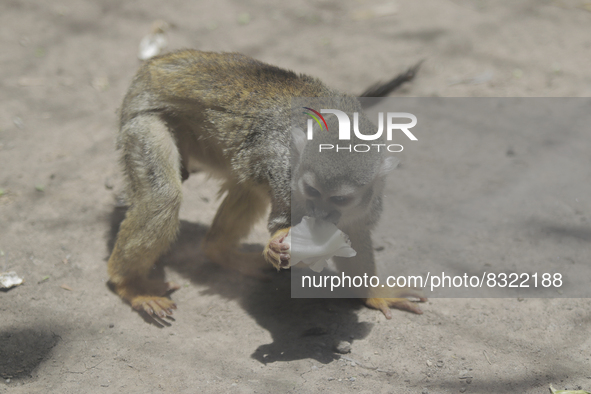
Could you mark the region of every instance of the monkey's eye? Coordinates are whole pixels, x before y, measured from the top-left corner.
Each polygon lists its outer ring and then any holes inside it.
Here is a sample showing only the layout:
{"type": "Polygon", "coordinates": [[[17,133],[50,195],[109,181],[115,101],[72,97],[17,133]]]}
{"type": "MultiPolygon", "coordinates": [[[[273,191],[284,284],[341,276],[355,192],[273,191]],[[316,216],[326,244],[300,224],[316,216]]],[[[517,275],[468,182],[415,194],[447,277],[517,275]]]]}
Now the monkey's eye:
{"type": "Polygon", "coordinates": [[[332,196],[331,198],[330,196],[330,201],[334,204],[338,206],[343,206],[348,204],[352,201],[353,197],[349,196],[332,196]]]}
{"type": "Polygon", "coordinates": [[[314,188],[309,185],[305,184],[305,191],[308,196],[313,198],[317,198],[321,196],[321,194],[318,190],[314,188]]]}

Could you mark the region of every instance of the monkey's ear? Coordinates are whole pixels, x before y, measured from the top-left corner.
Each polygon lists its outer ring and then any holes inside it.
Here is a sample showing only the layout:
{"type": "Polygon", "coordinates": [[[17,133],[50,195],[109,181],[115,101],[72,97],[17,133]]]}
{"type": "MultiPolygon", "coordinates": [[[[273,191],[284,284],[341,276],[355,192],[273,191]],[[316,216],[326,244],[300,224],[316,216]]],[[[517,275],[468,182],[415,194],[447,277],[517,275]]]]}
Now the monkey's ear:
{"type": "Polygon", "coordinates": [[[292,152],[300,156],[304,149],[306,143],[306,139],[304,131],[300,128],[296,127],[291,127],[291,146],[292,152]]]}
{"type": "Polygon", "coordinates": [[[400,162],[401,161],[397,158],[392,156],[389,156],[385,157],[381,165],[379,172],[380,175],[386,175],[397,167],[400,162]]]}

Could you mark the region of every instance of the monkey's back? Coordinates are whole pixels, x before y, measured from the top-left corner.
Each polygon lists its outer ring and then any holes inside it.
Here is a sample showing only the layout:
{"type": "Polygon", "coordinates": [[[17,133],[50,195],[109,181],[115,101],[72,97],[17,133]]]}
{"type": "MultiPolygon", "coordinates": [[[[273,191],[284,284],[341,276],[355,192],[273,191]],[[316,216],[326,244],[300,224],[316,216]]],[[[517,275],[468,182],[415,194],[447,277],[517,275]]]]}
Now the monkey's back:
{"type": "Polygon", "coordinates": [[[321,97],[339,95],[317,79],[272,66],[238,53],[220,53],[183,50],[154,58],[144,64],[137,73],[125,98],[121,111],[121,126],[139,114],[146,112],[160,114],[174,132],[179,145],[191,145],[188,149],[179,146],[184,164],[188,166],[189,156],[214,170],[232,171],[233,177],[270,182],[269,178],[274,172],[289,172],[289,133],[292,97],[321,97]]]}
{"type": "Polygon", "coordinates": [[[259,61],[238,53],[224,53],[204,52],[193,50],[182,50],[151,59],[139,70],[125,99],[123,107],[133,112],[135,102],[141,99],[141,110],[163,111],[172,110],[178,115],[179,107],[191,112],[201,109],[230,113],[233,117],[259,118],[268,116],[277,117],[276,111],[280,111],[279,116],[289,107],[291,97],[317,97],[335,95],[336,92],[328,88],[318,79],[288,71],[259,61]]]}
{"type": "Polygon", "coordinates": [[[317,79],[272,66],[238,53],[224,53],[204,52],[193,50],[184,50],[155,58],[147,64],[154,87],[164,96],[173,98],[180,95],[184,98],[198,100],[211,107],[219,106],[240,108],[255,107],[257,101],[269,103],[266,108],[274,101],[282,102],[294,96],[313,97],[334,93],[317,79]]]}

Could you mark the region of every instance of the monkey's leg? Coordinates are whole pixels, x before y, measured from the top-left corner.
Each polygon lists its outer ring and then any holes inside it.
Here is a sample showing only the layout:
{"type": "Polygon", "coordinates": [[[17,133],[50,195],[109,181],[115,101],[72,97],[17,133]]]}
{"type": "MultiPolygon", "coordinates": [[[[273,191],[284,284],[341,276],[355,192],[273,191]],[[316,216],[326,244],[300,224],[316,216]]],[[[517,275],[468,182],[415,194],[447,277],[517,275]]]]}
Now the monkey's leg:
{"type": "Polygon", "coordinates": [[[205,239],[204,250],[207,257],[212,261],[228,269],[236,270],[246,275],[258,277],[262,276],[261,269],[265,266],[263,258],[259,252],[253,253],[238,251],[240,240],[248,234],[253,226],[262,216],[266,211],[269,201],[266,192],[255,185],[250,185],[228,182],[227,188],[227,194],[220,206],[205,239]]]}
{"type": "Polygon", "coordinates": [[[129,186],[129,197],[131,205],[124,220],[121,224],[114,249],[108,263],[108,271],[116,292],[135,309],[163,317],[171,315],[176,306],[169,298],[163,297],[168,291],[179,289],[176,285],[148,279],[151,268],[160,255],[166,251],[177,235],[178,229],[178,214],[182,196],[181,191],[180,158],[173,136],[164,122],[156,115],[140,115],[123,125],[119,139],[119,147],[123,153],[122,159],[129,186]]]}
{"type": "Polygon", "coordinates": [[[291,227],[291,217],[292,213],[291,196],[291,187],[290,185],[291,175],[289,166],[286,167],[282,159],[273,166],[283,170],[283,172],[279,171],[271,182],[272,198],[272,209],[268,221],[268,230],[272,235],[265,247],[263,254],[266,261],[270,263],[278,270],[289,267],[291,254],[287,236],[291,227]]]}
{"type": "MultiPolygon", "coordinates": [[[[368,278],[377,274],[376,270],[371,237],[369,229],[360,227],[343,230],[350,238],[352,248],[356,250],[357,255],[349,258],[337,257],[333,258],[339,270],[350,277],[367,275],[368,278]]],[[[382,287],[381,284],[376,287],[365,288],[359,296],[364,299],[365,304],[370,307],[380,310],[388,320],[392,318],[390,308],[394,308],[408,311],[422,315],[421,309],[413,302],[406,297],[418,298],[422,302],[427,300],[423,295],[421,291],[413,288],[396,288],[382,287]]]]}

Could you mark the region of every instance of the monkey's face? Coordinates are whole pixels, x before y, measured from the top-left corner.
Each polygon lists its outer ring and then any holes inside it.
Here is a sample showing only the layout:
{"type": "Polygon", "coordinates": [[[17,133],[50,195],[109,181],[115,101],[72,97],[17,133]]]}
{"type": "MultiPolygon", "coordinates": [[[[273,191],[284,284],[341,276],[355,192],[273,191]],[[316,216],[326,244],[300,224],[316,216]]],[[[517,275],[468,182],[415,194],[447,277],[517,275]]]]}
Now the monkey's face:
{"type": "Polygon", "coordinates": [[[364,216],[369,208],[374,192],[374,186],[373,182],[366,185],[357,185],[342,179],[338,180],[332,179],[328,180],[311,171],[304,171],[297,181],[297,193],[305,202],[305,212],[307,216],[313,217],[334,223],[336,225],[358,220],[364,216]]]}
{"type": "MultiPolygon", "coordinates": [[[[354,134],[348,139],[341,140],[339,135],[340,125],[335,116],[326,118],[327,125],[326,130],[310,122],[313,133],[306,135],[301,124],[294,121],[294,125],[291,129],[292,218],[297,222],[304,215],[331,222],[341,229],[357,223],[374,222],[381,208],[381,199],[386,175],[395,165],[395,159],[378,150],[370,151],[352,148],[358,145],[368,143],[354,134]]],[[[365,136],[375,132],[375,128],[358,107],[345,100],[353,108],[343,108],[350,119],[356,118],[353,113],[359,111],[359,127],[365,136]]],[[[316,108],[338,108],[339,102],[318,103],[316,108]]],[[[379,139],[371,142],[375,144],[384,144],[383,140],[379,139]]]]}

